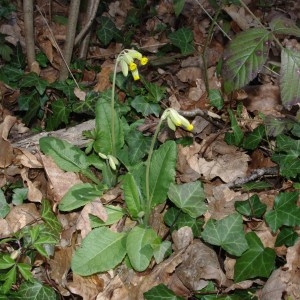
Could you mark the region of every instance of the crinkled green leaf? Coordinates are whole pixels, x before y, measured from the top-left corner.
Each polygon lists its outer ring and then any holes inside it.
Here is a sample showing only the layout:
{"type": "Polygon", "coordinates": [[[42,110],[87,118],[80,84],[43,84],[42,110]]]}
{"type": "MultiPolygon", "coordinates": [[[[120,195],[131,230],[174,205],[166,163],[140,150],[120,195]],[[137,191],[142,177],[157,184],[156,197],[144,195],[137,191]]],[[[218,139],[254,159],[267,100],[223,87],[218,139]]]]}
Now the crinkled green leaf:
{"type": "Polygon", "coordinates": [[[249,217],[251,216],[252,217],[260,218],[264,213],[266,211],[267,205],[261,202],[257,194],[253,194],[248,200],[244,201],[237,201],[234,203],[235,207],[235,208],[239,213],[249,217]]]}
{"type": "Polygon", "coordinates": [[[114,232],[106,227],[98,227],[100,228],[93,229],[84,239],[79,249],[77,249],[72,259],[71,265],[73,272],[83,276],[87,276],[95,273],[104,272],[114,268],[124,259],[126,252],[125,243],[126,245],[126,234],[114,232]]]}
{"type": "Polygon", "coordinates": [[[182,54],[189,54],[193,52],[194,51],[193,40],[193,34],[192,30],[188,28],[183,27],[178,30],[172,33],[168,36],[173,45],[174,45],[179,48],[180,48],[182,54]]]}
{"type": "Polygon", "coordinates": [[[224,88],[227,93],[244,86],[257,76],[258,72],[262,70],[262,68],[268,57],[269,50],[271,43],[271,34],[267,29],[261,28],[253,28],[242,32],[235,36],[229,43],[223,55],[223,63],[222,72],[224,80],[224,88]]]}
{"type": "Polygon", "coordinates": [[[103,187],[88,183],[78,183],[80,184],[73,185],[63,197],[60,202],[59,205],[59,210],[64,211],[70,211],[83,206],[88,203],[91,202],[97,197],[101,196],[103,193],[103,187]]]}
{"type": "Polygon", "coordinates": [[[169,199],[179,208],[183,211],[188,214],[192,217],[196,218],[202,215],[207,211],[207,207],[204,201],[206,197],[204,193],[203,187],[200,181],[191,182],[179,185],[172,183],[169,188],[168,195],[169,199]]]}
{"type": "Polygon", "coordinates": [[[276,254],[274,250],[270,248],[264,248],[263,244],[257,235],[253,232],[246,233],[246,237],[249,247],[249,249],[244,252],[241,257],[237,258],[236,263],[234,269],[234,278],[235,282],[239,282],[248,279],[258,277],[263,277],[267,278],[275,266],[275,262],[276,254]]]}
{"type": "Polygon", "coordinates": [[[151,259],[153,255],[153,244],[155,244],[158,239],[158,237],[154,230],[150,228],[146,228],[139,226],[135,226],[129,233],[127,237],[126,246],[127,253],[131,264],[133,268],[137,271],[141,272],[145,270],[149,265],[151,259]]]}
{"type": "Polygon", "coordinates": [[[138,112],[142,113],[143,116],[147,116],[153,114],[157,117],[158,117],[161,110],[160,106],[156,103],[152,103],[147,101],[145,96],[141,95],[137,95],[131,102],[131,106],[138,112]]]}
{"type": "Polygon", "coordinates": [[[278,247],[284,245],[288,247],[289,247],[293,246],[298,238],[298,236],[297,232],[295,232],[293,228],[289,227],[284,227],[277,236],[275,243],[275,247],[278,247]]]}
{"type": "Polygon", "coordinates": [[[253,132],[252,132],[244,138],[242,147],[249,150],[255,150],[265,136],[265,127],[264,125],[260,125],[254,129],[253,132]]]}
{"type": "Polygon", "coordinates": [[[298,37],[300,37],[300,28],[297,26],[295,21],[289,18],[287,18],[282,15],[276,15],[269,23],[269,25],[274,34],[278,34],[291,35],[298,37]]]}
{"type": "Polygon", "coordinates": [[[175,141],[167,141],[154,151],[151,162],[150,166],[149,183],[149,200],[151,204],[151,207],[153,207],[164,202],[166,199],[170,184],[174,181],[175,175],[175,170],[177,155],[177,149],[175,141]]]}
{"type": "Polygon", "coordinates": [[[281,52],[281,62],[280,81],[281,97],[282,103],[285,108],[290,109],[294,105],[300,104],[300,79],[299,81],[300,75],[300,53],[293,50],[284,48],[281,52]]]}
{"type": "Polygon", "coordinates": [[[57,300],[57,296],[53,288],[46,285],[44,285],[40,282],[36,280],[33,282],[26,282],[22,283],[18,291],[13,294],[13,299],[18,300],[30,300],[34,299],[43,300],[57,300]]]}
{"type": "Polygon", "coordinates": [[[182,300],[185,298],[177,296],[176,295],[173,291],[168,288],[163,284],[160,284],[152,288],[148,291],[144,293],[144,298],[147,300],[182,300]]]}
{"type": "Polygon", "coordinates": [[[275,197],[274,205],[273,210],[268,211],[265,216],[265,220],[272,230],[274,232],[283,225],[290,226],[300,226],[300,208],[296,204],[299,199],[299,192],[282,192],[275,197]]]}
{"type": "Polygon", "coordinates": [[[248,249],[248,245],[245,236],[243,228],[243,222],[242,217],[239,213],[234,213],[220,220],[209,219],[202,233],[202,238],[208,243],[214,245],[220,246],[230,254],[237,256],[240,256],[244,251],[248,249]]]}

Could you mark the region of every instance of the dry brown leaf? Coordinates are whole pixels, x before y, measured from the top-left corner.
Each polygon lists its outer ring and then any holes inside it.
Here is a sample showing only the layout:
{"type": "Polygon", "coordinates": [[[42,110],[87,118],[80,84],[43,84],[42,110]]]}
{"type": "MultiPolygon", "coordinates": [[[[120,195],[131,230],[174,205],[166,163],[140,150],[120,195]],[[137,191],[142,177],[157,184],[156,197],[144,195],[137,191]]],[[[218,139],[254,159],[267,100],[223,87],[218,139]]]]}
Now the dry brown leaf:
{"type": "Polygon", "coordinates": [[[23,204],[13,207],[5,218],[12,233],[14,233],[18,231],[27,225],[38,221],[40,217],[40,215],[34,203],[26,203],[28,204],[23,204]]]}
{"type": "Polygon", "coordinates": [[[15,149],[16,157],[16,164],[21,165],[27,168],[43,168],[42,164],[41,163],[37,158],[37,157],[30,152],[25,149],[15,149]]]}
{"type": "Polygon", "coordinates": [[[12,232],[11,231],[9,224],[6,219],[4,219],[0,218],[0,236],[1,240],[3,238],[10,237],[12,232]]]}
{"type": "Polygon", "coordinates": [[[124,283],[119,276],[120,275],[116,275],[112,280],[110,280],[103,291],[104,292],[99,293],[96,299],[97,300],[120,300],[118,299],[127,300],[133,300],[133,298],[129,297],[128,289],[125,287],[124,283]]]}
{"type": "Polygon", "coordinates": [[[174,250],[176,251],[180,250],[189,246],[193,240],[193,233],[191,227],[184,226],[179,229],[172,232],[172,238],[174,250]]]}
{"type": "Polygon", "coordinates": [[[110,77],[110,75],[113,71],[113,64],[105,66],[102,66],[101,70],[97,75],[97,83],[94,88],[94,91],[97,92],[102,92],[111,86],[110,77]]]}
{"type": "Polygon", "coordinates": [[[90,216],[90,214],[95,216],[99,218],[103,221],[105,222],[107,219],[107,213],[100,199],[96,198],[95,200],[85,205],[80,214],[77,225],[76,224],[76,229],[81,230],[81,235],[83,239],[91,230],[89,214],[90,216]]]}
{"type": "Polygon", "coordinates": [[[88,300],[95,299],[99,292],[103,290],[103,281],[96,276],[98,275],[94,275],[83,277],[73,273],[73,282],[68,284],[68,287],[71,292],[75,294],[80,295],[83,299],[84,300],[88,300]]]}
{"type": "Polygon", "coordinates": [[[80,89],[76,87],[74,89],[74,93],[77,98],[81,101],[85,101],[86,97],[86,92],[81,90],[82,89],[80,89]]]}
{"type": "Polygon", "coordinates": [[[238,25],[242,30],[246,30],[250,28],[250,27],[254,25],[258,25],[255,21],[251,15],[247,14],[244,7],[241,7],[233,4],[229,6],[224,6],[223,9],[238,25]]]}
{"type": "Polygon", "coordinates": [[[192,290],[200,290],[208,284],[208,280],[215,280],[220,285],[224,286],[228,286],[233,283],[227,279],[220,266],[219,261],[217,255],[214,250],[207,246],[199,240],[195,240],[186,250],[183,256],[183,260],[181,264],[176,269],[176,273],[185,286],[192,290]]]}
{"type": "Polygon", "coordinates": [[[28,175],[28,168],[22,168],[20,174],[21,176],[25,186],[28,188],[27,199],[32,202],[41,202],[43,198],[43,195],[40,189],[40,182],[38,181],[31,181],[28,175]]]}
{"type": "Polygon", "coordinates": [[[177,72],[176,76],[183,82],[190,82],[188,83],[196,82],[197,79],[202,78],[202,73],[201,68],[197,67],[185,67],[187,68],[183,68],[178,72],[177,72]]]}

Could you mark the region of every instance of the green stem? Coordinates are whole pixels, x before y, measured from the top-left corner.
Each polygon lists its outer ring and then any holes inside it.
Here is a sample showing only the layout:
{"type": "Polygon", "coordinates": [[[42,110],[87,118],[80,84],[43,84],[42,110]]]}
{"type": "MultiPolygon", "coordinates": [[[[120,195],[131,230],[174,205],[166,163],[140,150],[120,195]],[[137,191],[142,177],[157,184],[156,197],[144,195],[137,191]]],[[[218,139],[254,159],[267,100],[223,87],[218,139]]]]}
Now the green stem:
{"type": "Polygon", "coordinates": [[[150,224],[149,223],[150,216],[151,212],[151,208],[150,189],[150,185],[149,181],[150,177],[150,169],[151,161],[154,149],[155,143],[163,121],[161,118],[156,128],[154,135],[153,135],[149,151],[148,157],[146,163],[146,172],[145,176],[146,186],[146,200],[145,211],[144,220],[146,225],[150,224]]]}
{"type": "Polygon", "coordinates": [[[118,60],[119,56],[118,56],[116,61],[114,69],[112,86],[111,103],[111,129],[112,147],[112,155],[115,156],[116,156],[115,135],[115,112],[114,108],[115,102],[115,94],[116,76],[117,72],[118,60]]]}

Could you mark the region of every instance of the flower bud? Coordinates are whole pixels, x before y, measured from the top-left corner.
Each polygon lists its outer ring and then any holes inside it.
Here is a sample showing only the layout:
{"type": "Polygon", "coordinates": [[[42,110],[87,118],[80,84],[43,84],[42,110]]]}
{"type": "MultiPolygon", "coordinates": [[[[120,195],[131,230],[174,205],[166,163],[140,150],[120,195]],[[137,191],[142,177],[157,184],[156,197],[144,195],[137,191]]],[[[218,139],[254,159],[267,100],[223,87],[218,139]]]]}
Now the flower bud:
{"type": "Polygon", "coordinates": [[[142,54],[139,52],[133,49],[129,49],[128,52],[128,53],[132,58],[141,60],[142,58],[142,54]]]}
{"type": "Polygon", "coordinates": [[[127,77],[128,73],[128,65],[124,60],[120,60],[120,64],[122,72],[125,77],[127,77]]]}
{"type": "Polygon", "coordinates": [[[134,79],[135,80],[139,80],[140,78],[139,73],[137,67],[136,69],[132,71],[132,75],[134,79]]]}

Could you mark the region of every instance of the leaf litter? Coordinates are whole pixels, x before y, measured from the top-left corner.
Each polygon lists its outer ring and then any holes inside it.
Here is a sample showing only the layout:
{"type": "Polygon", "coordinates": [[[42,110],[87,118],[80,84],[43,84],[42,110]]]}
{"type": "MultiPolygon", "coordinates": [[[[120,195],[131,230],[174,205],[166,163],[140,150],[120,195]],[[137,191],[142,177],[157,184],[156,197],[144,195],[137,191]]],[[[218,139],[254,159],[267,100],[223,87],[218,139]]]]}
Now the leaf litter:
{"type": "MultiPolygon", "coordinates": [[[[295,212],[290,216],[285,216],[286,210],[281,211],[282,200],[276,189],[259,192],[260,201],[267,205],[267,217],[276,214],[279,223],[266,224],[263,220],[239,215],[235,212],[235,202],[246,201],[254,194],[240,190],[233,190],[224,185],[242,177],[246,177],[252,169],[274,165],[262,149],[257,149],[250,154],[238,147],[224,143],[224,134],[216,134],[210,122],[204,122],[190,146],[186,147],[178,144],[177,177],[178,184],[199,181],[204,182],[204,190],[208,208],[204,215],[205,226],[200,239],[194,237],[190,227],[183,227],[172,232],[173,253],[165,260],[142,273],[138,273],[121,265],[115,270],[100,274],[85,277],[75,274],[70,278],[71,258],[77,245],[91,230],[90,215],[96,216],[103,221],[107,221],[107,213],[102,204],[114,202],[123,205],[122,192],[119,186],[105,193],[76,212],[62,214],[57,212],[57,207],[70,187],[83,181],[77,173],[63,171],[48,157],[38,152],[34,153],[12,147],[11,135],[18,136],[27,131],[20,121],[10,115],[7,109],[1,106],[0,143],[0,186],[4,187],[8,184],[20,180],[28,190],[25,203],[15,206],[11,204],[10,212],[0,219],[0,235],[1,239],[10,237],[24,227],[41,220],[41,213],[38,205],[45,196],[53,201],[53,209],[63,227],[60,243],[49,260],[50,270],[50,278],[55,281],[56,286],[62,296],[81,295],[83,299],[143,299],[143,293],[162,282],[178,295],[188,298],[194,291],[206,288],[212,280],[225,293],[238,289],[248,289],[255,284],[262,287],[257,293],[258,299],[280,299],[284,292],[299,300],[299,241],[292,246],[275,247],[278,227],[282,225],[295,225],[299,216],[296,197],[286,199],[285,206],[291,202],[290,210],[295,212]],[[245,272],[235,273],[236,264],[250,263],[247,257],[251,251],[257,253],[257,261],[262,265],[264,255],[274,256],[275,252],[285,255],[285,264],[272,272],[272,263],[265,272],[267,280],[253,279],[248,280],[247,273],[252,266],[245,267],[245,272]],[[237,260],[226,254],[222,258],[214,249],[203,242],[218,246],[231,254],[243,254],[237,260]],[[232,232],[226,231],[230,219],[234,219],[236,230],[232,232]],[[228,247],[231,242],[237,246],[232,253],[232,248],[228,247]],[[41,170],[42,176],[33,175],[36,170],[41,170]],[[234,284],[234,279],[242,281],[234,284]],[[245,240],[243,231],[247,232],[245,240]]],[[[172,92],[169,99],[172,107],[179,109],[209,107],[203,79],[203,65],[200,59],[187,61],[190,57],[182,61],[182,65],[161,66],[162,81],[168,83],[172,92]]],[[[262,84],[258,87],[245,87],[244,108],[251,113],[262,112],[268,115],[281,115],[277,85],[262,84]]],[[[55,43],[45,28],[40,27],[37,41],[52,65],[48,73],[44,70],[42,74],[50,81],[55,81],[57,75],[55,69],[60,63],[55,43]]],[[[157,8],[157,18],[149,19],[146,26],[147,33],[164,24],[174,24],[173,6],[167,1],[161,1],[157,8]]],[[[241,30],[251,27],[254,21],[244,10],[231,5],[224,9],[241,30]]],[[[117,1],[109,4],[109,12],[118,28],[123,26],[128,11],[131,6],[131,1],[126,1],[126,5],[117,1]]],[[[111,85],[109,77],[113,61],[104,60],[101,70],[97,75],[97,83],[93,90],[101,92],[111,85]]],[[[165,36],[147,34],[143,39],[144,50],[155,54],[161,46],[169,41],[165,36]]],[[[214,68],[210,70],[209,85],[220,89],[219,80],[214,78],[215,66],[224,49],[221,43],[214,47],[215,52],[205,64],[214,68]]],[[[115,44],[102,49],[91,49],[90,57],[110,57],[119,51],[121,45],[115,44]]],[[[202,39],[207,33],[209,21],[205,14],[200,14],[204,20],[192,26],[196,39],[202,39]]],[[[23,38],[16,29],[2,25],[0,30],[16,40],[23,38]]],[[[165,232],[166,228],[162,223],[162,216],[165,212],[163,206],[156,213],[158,217],[157,231],[165,232]]],[[[121,222],[111,228],[116,233],[122,228],[129,228],[135,225],[126,220],[126,225],[121,222]]],[[[65,33],[65,26],[52,27],[57,39],[65,33]]],[[[188,15],[195,4],[188,0],[183,13],[188,15]]],[[[177,132],[177,138],[182,137],[185,133],[177,132]]],[[[205,1],[204,5],[210,8],[209,4],[205,1]]],[[[201,122],[195,118],[195,123],[201,122]]]]}

